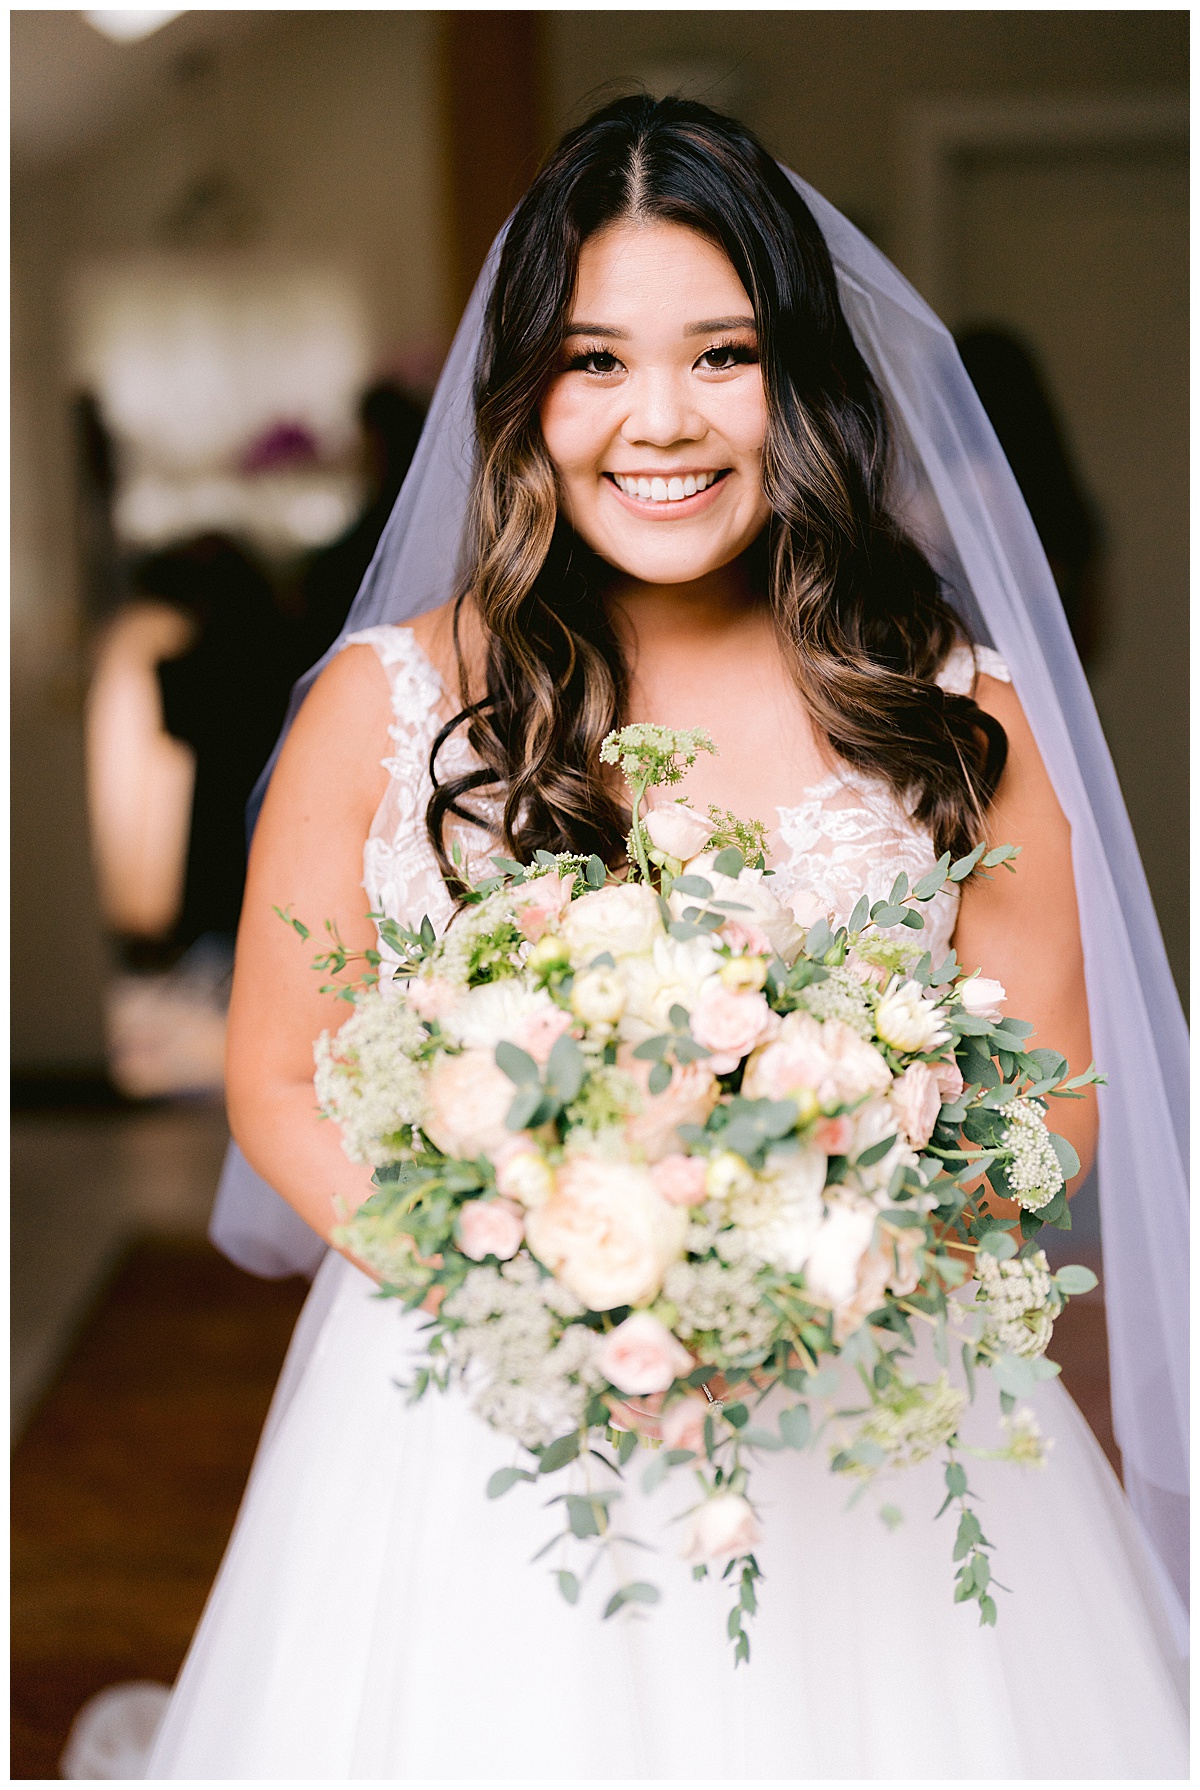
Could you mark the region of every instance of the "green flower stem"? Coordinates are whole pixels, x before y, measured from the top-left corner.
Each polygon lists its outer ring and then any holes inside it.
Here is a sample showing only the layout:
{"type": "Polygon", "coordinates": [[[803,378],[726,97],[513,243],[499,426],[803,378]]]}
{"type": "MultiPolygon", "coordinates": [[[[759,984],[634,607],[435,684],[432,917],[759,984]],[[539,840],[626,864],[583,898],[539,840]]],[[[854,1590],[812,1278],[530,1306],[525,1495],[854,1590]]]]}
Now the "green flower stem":
{"type": "Polygon", "coordinates": [[[640,813],[641,806],[651,782],[651,772],[632,786],[633,800],[631,838],[641,878],[645,884],[651,885],[651,874],[646,847],[646,840],[640,813]]]}

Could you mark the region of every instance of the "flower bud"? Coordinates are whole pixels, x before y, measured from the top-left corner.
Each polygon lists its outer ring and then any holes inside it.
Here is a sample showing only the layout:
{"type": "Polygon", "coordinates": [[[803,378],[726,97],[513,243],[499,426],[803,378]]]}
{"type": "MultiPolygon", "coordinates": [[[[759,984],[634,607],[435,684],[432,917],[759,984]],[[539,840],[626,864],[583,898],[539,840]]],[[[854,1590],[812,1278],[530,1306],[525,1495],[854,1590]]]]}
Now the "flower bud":
{"type": "Polygon", "coordinates": [[[763,956],[745,955],[728,959],[719,970],[720,981],[728,988],[735,991],[760,991],[766,983],[767,964],[763,956]]]}
{"type": "Polygon", "coordinates": [[[561,966],[565,967],[569,962],[569,953],[566,945],[561,938],[553,934],[545,934],[531,949],[527,962],[529,968],[535,971],[549,971],[561,966]]]}
{"type": "Polygon", "coordinates": [[[709,1162],[706,1178],[707,1192],[711,1198],[724,1199],[748,1191],[753,1184],[754,1178],[752,1171],[742,1157],[731,1151],[723,1151],[714,1155],[709,1162]]]}
{"type": "Polygon", "coordinates": [[[576,976],[572,987],[571,1006],[578,1017],[588,1025],[612,1025],[620,1018],[625,1008],[625,988],[620,978],[613,970],[593,969],[576,976]]]}

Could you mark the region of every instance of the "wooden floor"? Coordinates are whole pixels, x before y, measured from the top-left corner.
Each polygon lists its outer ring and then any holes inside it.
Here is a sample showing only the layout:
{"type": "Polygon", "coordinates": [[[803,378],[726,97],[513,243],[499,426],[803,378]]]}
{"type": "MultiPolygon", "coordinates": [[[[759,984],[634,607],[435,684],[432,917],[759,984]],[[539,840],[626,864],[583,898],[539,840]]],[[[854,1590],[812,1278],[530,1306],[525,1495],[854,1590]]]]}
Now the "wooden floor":
{"type": "Polygon", "coordinates": [[[120,1262],[64,1370],[36,1410],[14,1455],[12,1483],[12,1777],[53,1779],[70,1724],[87,1697],[115,1681],[145,1678],[170,1684],[179,1667],[228,1538],[277,1374],[308,1283],[296,1279],[272,1284],[244,1274],[200,1241],[139,1243],[120,1262]]]}
{"type": "MultiPolygon", "coordinates": [[[[73,1715],[90,1695],[112,1682],[144,1678],[170,1683],[177,1672],[229,1535],[273,1387],[307,1284],[298,1280],[270,1284],[242,1274],[203,1242],[140,1242],[119,1263],[63,1371],[38,1407],[14,1456],[12,1498],[12,1777],[53,1778],[73,1715]]],[[[1074,1302],[1056,1328],[1053,1351],[1071,1391],[1116,1464],[1109,1420],[1103,1305],[1095,1294],[1074,1302]]]]}

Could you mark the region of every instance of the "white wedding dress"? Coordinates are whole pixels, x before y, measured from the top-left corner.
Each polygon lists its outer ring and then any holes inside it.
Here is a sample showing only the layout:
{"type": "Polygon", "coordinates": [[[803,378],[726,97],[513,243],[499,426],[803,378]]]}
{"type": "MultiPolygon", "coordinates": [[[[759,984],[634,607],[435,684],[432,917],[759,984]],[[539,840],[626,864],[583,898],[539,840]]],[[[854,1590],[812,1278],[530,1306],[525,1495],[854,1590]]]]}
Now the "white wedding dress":
{"type": "MultiPolygon", "coordinates": [[[[473,1414],[459,1392],[408,1405],[400,1389],[422,1314],[404,1315],[338,1254],[323,1263],[295,1333],[233,1537],[145,1771],[150,1779],[1177,1778],[1188,1774],[1182,1683],[1148,1560],[1119,1484],[1074,1404],[1057,1382],[1042,1383],[1033,1405],[1054,1446],[1042,1471],[972,1459],[968,1471],[1003,1592],[996,1629],[979,1628],[975,1606],[952,1604],[953,1515],[932,1521],[944,1491],[936,1459],[899,1476],[846,1513],[847,1488],[815,1453],[763,1455],[753,1483],[767,1535],[757,1554],[765,1574],[749,1666],[735,1670],[724,1622],[732,1597],[720,1583],[693,1584],[665,1521],[695,1488],[670,1482],[649,1498],[639,1488],[645,1453],[629,1462],[616,1527],[658,1550],[618,1549],[620,1576],[652,1578],[664,1593],[655,1610],[600,1620],[615,1570],[604,1561],[577,1608],[565,1605],[538,1550],[562,1524],[546,1500],[564,1486],[519,1486],[494,1503],[484,1496],[488,1476],[520,1453],[473,1414]],[[884,1501],[900,1506],[906,1520],[890,1531],[877,1514],[884,1501]]],[[[424,833],[429,751],[446,699],[439,679],[406,627],[378,627],[350,639],[374,645],[389,675],[394,713],[389,786],[365,849],[365,885],[374,905],[400,920],[444,924],[451,910],[424,833]]],[[[933,859],[930,844],[880,783],[846,770],[829,777],[778,818],[776,887],[842,913],[863,887],[884,895],[900,869],[919,875],[933,859]]],[[[981,1448],[997,1444],[997,1402],[986,1375],[964,1433],[981,1448]]],[[[946,894],[927,909],[933,951],[950,943],[956,898],[946,894]]],[[[975,668],[960,648],[942,680],[969,689],[975,668]]],[[[1008,677],[992,654],[985,669],[1008,677]]]]}

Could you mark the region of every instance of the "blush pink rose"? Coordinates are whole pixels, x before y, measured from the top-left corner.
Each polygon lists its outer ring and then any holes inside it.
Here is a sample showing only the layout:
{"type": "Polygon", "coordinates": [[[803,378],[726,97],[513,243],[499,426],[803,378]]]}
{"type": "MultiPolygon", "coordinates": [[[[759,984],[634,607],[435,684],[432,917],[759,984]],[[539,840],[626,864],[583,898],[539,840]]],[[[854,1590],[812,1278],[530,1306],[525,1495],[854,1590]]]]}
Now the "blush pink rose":
{"type": "Polygon", "coordinates": [[[714,1074],[706,1060],[673,1068],[671,1081],[662,1093],[653,1096],[647,1091],[651,1064],[632,1055],[632,1045],[623,1045],[618,1052],[618,1066],[635,1081],[643,1097],[643,1109],[626,1120],[624,1132],[628,1144],[651,1164],[670,1154],[683,1153],[677,1127],[682,1124],[704,1125],[716,1102],[719,1092],[714,1074]]]}
{"type": "Polygon", "coordinates": [[[432,1021],[441,1019],[453,1007],[461,992],[450,983],[438,977],[415,978],[407,986],[405,994],[411,1006],[423,1020],[432,1021]]]}
{"type": "Polygon", "coordinates": [[[964,1079],[955,1060],[936,1062],[929,1066],[937,1081],[942,1103],[951,1104],[962,1094],[964,1087],[964,1079]]]}
{"type": "Polygon", "coordinates": [[[529,1013],[513,1028],[512,1041],[542,1066],[546,1063],[557,1040],[570,1029],[573,1019],[570,1013],[555,1005],[529,1013]]]}
{"type": "Polygon", "coordinates": [[[852,1118],[847,1114],[838,1117],[825,1119],[815,1127],[812,1140],[816,1148],[828,1155],[845,1155],[849,1153],[854,1137],[854,1126],[852,1118]]]}
{"type": "Polygon", "coordinates": [[[512,891],[512,897],[518,925],[524,936],[535,943],[560,919],[570,904],[574,873],[564,878],[554,872],[512,891]]]}
{"type": "Polygon", "coordinates": [[[769,937],[761,927],[751,922],[731,917],[721,927],[718,935],[735,954],[771,957],[773,953],[769,937]]]}
{"type": "Polygon", "coordinates": [[[654,846],[660,851],[682,862],[691,859],[707,844],[713,830],[713,823],[682,803],[665,803],[650,810],[644,818],[644,825],[654,846]]]}
{"type": "Polygon", "coordinates": [[[520,1246],[524,1233],[522,1214],[519,1207],[505,1199],[474,1199],[465,1203],[460,1210],[458,1224],[462,1252],[476,1262],[490,1255],[500,1260],[510,1259],[520,1246]]]}
{"type": "Polygon", "coordinates": [[[661,1435],[664,1447],[670,1450],[690,1450],[699,1456],[704,1453],[704,1424],[710,1409],[709,1401],[701,1396],[688,1396],[669,1406],[661,1421],[661,1435]]]}
{"type": "Polygon", "coordinates": [[[713,1053],[706,1066],[716,1075],[729,1073],[755,1047],[766,1043],[778,1029],[779,1021],[760,992],[729,990],[719,983],[703,990],[692,1010],[691,1027],[693,1037],[713,1053]]]}
{"type": "Polygon", "coordinates": [[[943,1102],[937,1078],[927,1064],[913,1063],[894,1082],[890,1092],[890,1098],[901,1132],[915,1148],[921,1148],[930,1138],[943,1102]]]}
{"type": "Polygon", "coordinates": [[[676,1379],[691,1371],[693,1360],[685,1348],[660,1321],[647,1312],[634,1312],[604,1338],[596,1355],[596,1365],[611,1384],[624,1393],[642,1395],[666,1391],[676,1379]]]}
{"type": "Polygon", "coordinates": [[[723,1492],[709,1498],[691,1513],[681,1553],[683,1560],[698,1564],[748,1552],[762,1539],[762,1532],[754,1512],[747,1500],[738,1494],[723,1492]]]}
{"type": "Polygon", "coordinates": [[[496,1065],[491,1052],[475,1048],[456,1055],[439,1055],[427,1081],[429,1111],[421,1126],[433,1145],[448,1155],[472,1159],[482,1154],[491,1155],[513,1137],[505,1122],[516,1091],[513,1084],[496,1065]]]}
{"type": "Polygon", "coordinates": [[[995,1020],[1000,1018],[1002,1005],[1007,997],[1005,988],[998,980],[985,977],[977,972],[959,984],[958,993],[963,1009],[973,1016],[995,1020]]]}
{"type": "Polygon", "coordinates": [[[674,1205],[691,1206],[702,1204],[706,1196],[706,1182],[707,1164],[703,1157],[690,1157],[676,1152],[656,1161],[651,1170],[651,1177],[659,1196],[674,1205]]]}

